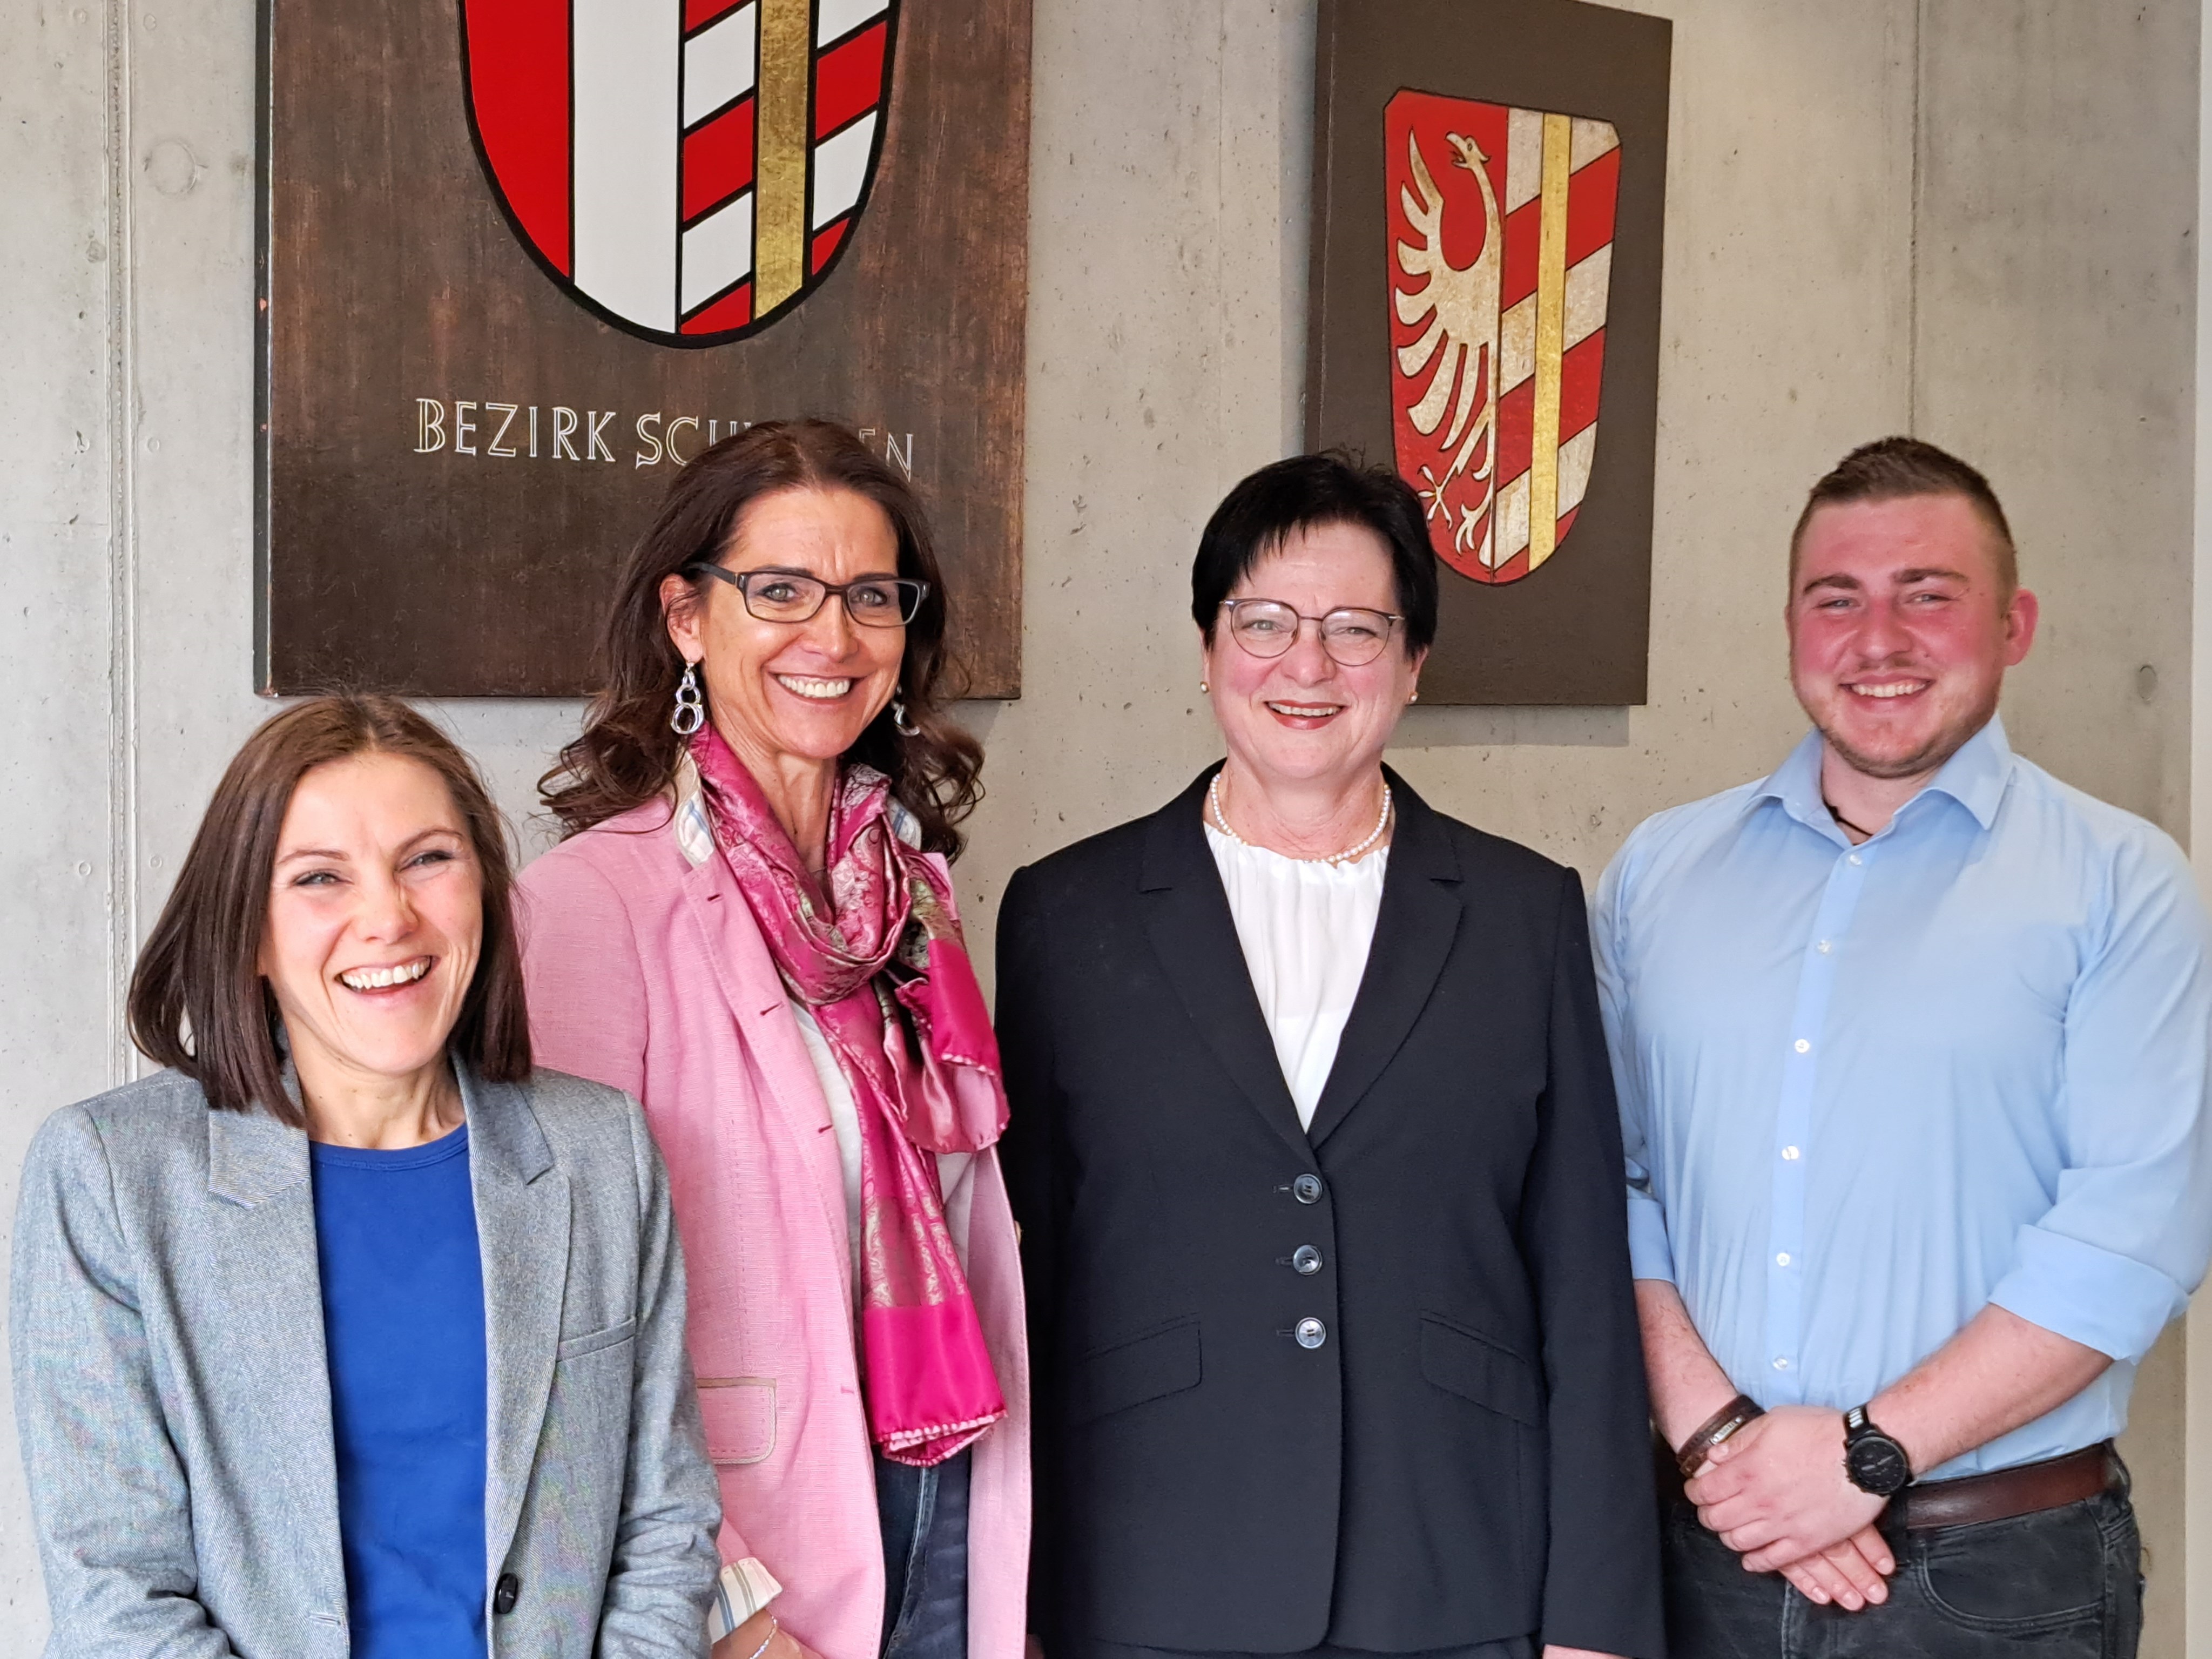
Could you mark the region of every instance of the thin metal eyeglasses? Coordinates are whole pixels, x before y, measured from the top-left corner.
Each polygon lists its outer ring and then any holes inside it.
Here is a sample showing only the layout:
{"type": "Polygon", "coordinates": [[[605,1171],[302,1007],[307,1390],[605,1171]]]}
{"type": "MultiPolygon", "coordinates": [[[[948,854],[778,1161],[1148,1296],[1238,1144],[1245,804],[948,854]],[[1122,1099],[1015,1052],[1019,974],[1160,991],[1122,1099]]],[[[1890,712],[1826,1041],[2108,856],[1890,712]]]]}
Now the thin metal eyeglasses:
{"type": "Polygon", "coordinates": [[[684,568],[685,574],[710,574],[738,588],[750,614],[758,619],[777,623],[802,623],[813,618],[833,594],[841,599],[851,621],[864,626],[887,628],[911,623],[930,588],[925,580],[901,577],[870,577],[838,586],[800,572],[769,568],[735,572],[709,561],[697,561],[684,568]]]}
{"type": "Polygon", "coordinates": [[[1247,653],[1263,659],[1277,658],[1290,651],[1304,622],[1315,623],[1323,650],[1340,666],[1358,666],[1370,663],[1382,653],[1403,616],[1358,607],[1340,607],[1321,617],[1306,616],[1285,603],[1265,599],[1224,599],[1220,607],[1229,612],[1231,635],[1247,653]]]}

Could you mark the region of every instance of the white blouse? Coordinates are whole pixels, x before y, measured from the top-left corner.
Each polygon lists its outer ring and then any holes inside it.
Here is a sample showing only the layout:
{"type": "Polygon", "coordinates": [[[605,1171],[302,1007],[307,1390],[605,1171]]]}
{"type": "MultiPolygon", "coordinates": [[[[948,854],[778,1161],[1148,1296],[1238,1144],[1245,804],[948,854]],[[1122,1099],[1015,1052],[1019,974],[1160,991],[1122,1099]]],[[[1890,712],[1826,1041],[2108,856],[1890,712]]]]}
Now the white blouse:
{"type": "Polygon", "coordinates": [[[1251,981],[1302,1125],[1309,1129],[1364,974],[1379,911],[1388,861],[1387,845],[1348,865],[1295,860],[1231,838],[1208,823],[1205,831],[1224,884],[1251,981]]]}

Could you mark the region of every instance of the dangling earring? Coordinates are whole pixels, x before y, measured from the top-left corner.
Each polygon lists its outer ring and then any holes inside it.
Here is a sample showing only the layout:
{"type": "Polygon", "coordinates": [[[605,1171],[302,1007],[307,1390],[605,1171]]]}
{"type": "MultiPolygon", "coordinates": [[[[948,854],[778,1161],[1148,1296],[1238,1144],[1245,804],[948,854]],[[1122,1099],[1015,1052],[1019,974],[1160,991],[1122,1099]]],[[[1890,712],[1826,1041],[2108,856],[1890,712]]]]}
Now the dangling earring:
{"type": "Polygon", "coordinates": [[[890,705],[890,712],[895,730],[902,736],[911,737],[920,735],[920,727],[908,723],[906,707],[902,700],[895,696],[890,705]]]}
{"type": "Polygon", "coordinates": [[[675,693],[675,708],[670,720],[671,729],[678,735],[687,737],[696,732],[705,722],[706,711],[699,684],[697,664],[688,664],[675,693]]]}

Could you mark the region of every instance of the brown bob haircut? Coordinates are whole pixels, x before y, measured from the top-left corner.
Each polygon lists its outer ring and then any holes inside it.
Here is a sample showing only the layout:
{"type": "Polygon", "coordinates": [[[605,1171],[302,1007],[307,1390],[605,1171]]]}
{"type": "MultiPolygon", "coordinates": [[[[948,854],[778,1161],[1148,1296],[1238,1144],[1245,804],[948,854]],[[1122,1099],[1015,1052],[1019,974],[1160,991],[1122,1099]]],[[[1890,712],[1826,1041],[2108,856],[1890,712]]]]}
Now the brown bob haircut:
{"type": "Polygon", "coordinates": [[[1799,550],[1814,513],[1823,507],[1887,501],[1914,497],[1954,495],[1967,501],[1991,533],[2001,599],[2007,605],[2018,586],[2017,553],[2006,515],[1985,475],[1967,463],[1924,440],[1899,435],[1856,447],[1814,486],[1790,537],[1790,582],[1794,593],[1799,550]]]}
{"type": "Polygon", "coordinates": [[[222,775],[181,867],[176,884],[138,957],[127,1001],[132,1040],[150,1059],[191,1076],[216,1109],[263,1110],[291,1127],[304,1127],[304,1114],[283,1088],[276,1004],[258,969],[282,825],[300,780],[314,767],[368,755],[392,755],[421,762],[444,779],[481,871],[483,935],[478,965],[450,1041],[450,1053],[487,1081],[517,1082],[530,1074],[532,1060],[520,953],[513,925],[513,870],[502,820],[469,758],[435,726],[397,697],[337,694],[308,700],[268,720],[247,740],[222,775]]]}
{"type": "Polygon", "coordinates": [[[944,704],[957,695],[945,646],[951,620],[945,583],[926,515],[911,486],[848,427],[810,418],[757,423],[703,450],[677,472],[659,513],[622,567],[599,646],[600,689],[590,706],[583,731],[539,782],[544,804],[571,836],[663,795],[672,783],[686,742],[669,725],[684,664],[667,630],[659,589],[668,575],[684,574],[700,603],[713,579],[690,574],[690,566],[726,559],[754,501],[782,491],[808,489],[856,493],[882,509],[896,538],[896,574],[925,580],[928,591],[906,630],[897,695],[916,733],[898,732],[888,708],[869,724],[845,757],[887,775],[895,795],[919,820],[924,848],[957,857],[963,842],[957,827],[981,799],[981,746],[948,718],[944,704]]]}

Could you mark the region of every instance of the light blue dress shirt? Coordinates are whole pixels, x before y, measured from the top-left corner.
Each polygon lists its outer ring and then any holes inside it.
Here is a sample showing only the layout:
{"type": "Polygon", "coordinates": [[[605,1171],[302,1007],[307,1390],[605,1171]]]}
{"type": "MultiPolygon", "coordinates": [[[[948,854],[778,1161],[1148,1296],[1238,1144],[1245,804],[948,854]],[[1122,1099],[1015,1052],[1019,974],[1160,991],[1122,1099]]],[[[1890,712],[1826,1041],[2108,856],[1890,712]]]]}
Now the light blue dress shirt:
{"type": "Polygon", "coordinates": [[[1706,1345],[1738,1388],[1764,1406],[1862,1404],[1936,1352],[1989,1302],[2115,1359],[2098,1382],[2051,1413],[1929,1474],[1944,1479],[2057,1456],[2121,1431],[2136,1365],[2203,1274],[2212,1246],[2212,1139],[2204,1115],[2212,1058],[2212,981],[2205,915],[2181,851],[2154,825],[2069,787],[2013,752],[1994,719],[1877,836],[1855,849],[1822,804],[1816,732],[1769,779],[1659,814],[1638,827],[1604,874],[1595,901],[1594,945],[1626,1135],[1632,1256],[1637,1277],[1674,1281],[1706,1345]]]}

